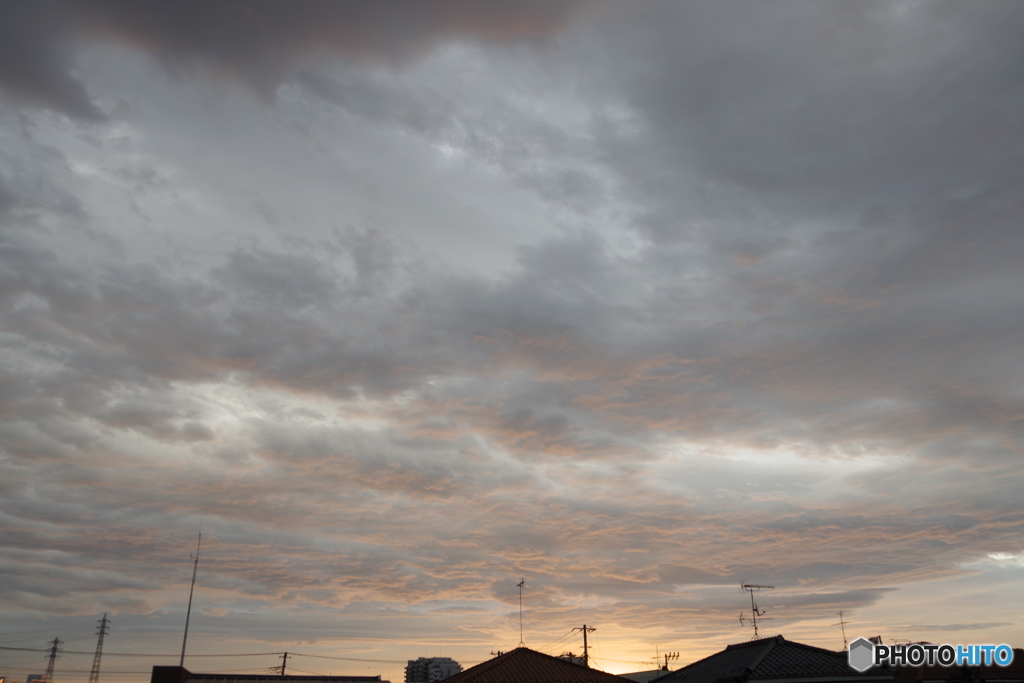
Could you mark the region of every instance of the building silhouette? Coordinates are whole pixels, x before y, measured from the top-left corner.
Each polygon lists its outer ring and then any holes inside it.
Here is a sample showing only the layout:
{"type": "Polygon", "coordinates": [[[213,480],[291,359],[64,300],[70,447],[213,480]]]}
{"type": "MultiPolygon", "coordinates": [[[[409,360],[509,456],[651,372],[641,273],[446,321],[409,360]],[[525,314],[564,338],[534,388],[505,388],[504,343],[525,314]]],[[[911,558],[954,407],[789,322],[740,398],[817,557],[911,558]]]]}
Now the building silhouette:
{"type": "Polygon", "coordinates": [[[246,673],[194,673],[180,666],[153,666],[150,683],[390,683],[378,676],[356,675],[350,676],[316,675],[318,674],[301,675],[252,674],[246,673]]]}
{"type": "Polygon", "coordinates": [[[421,657],[416,660],[408,660],[405,679],[405,683],[435,683],[462,672],[462,668],[459,663],[447,657],[435,657],[429,658],[421,657]]]}

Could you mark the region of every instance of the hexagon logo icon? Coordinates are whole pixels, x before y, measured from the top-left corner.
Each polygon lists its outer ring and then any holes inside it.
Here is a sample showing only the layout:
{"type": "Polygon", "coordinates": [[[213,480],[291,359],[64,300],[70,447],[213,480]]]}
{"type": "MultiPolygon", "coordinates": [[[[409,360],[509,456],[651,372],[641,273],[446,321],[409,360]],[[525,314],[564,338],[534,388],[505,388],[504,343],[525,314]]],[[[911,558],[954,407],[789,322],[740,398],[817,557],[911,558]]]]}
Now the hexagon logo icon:
{"type": "Polygon", "coordinates": [[[862,637],[850,643],[848,653],[848,660],[849,666],[859,672],[863,672],[870,668],[873,664],[874,658],[874,643],[862,637]]]}

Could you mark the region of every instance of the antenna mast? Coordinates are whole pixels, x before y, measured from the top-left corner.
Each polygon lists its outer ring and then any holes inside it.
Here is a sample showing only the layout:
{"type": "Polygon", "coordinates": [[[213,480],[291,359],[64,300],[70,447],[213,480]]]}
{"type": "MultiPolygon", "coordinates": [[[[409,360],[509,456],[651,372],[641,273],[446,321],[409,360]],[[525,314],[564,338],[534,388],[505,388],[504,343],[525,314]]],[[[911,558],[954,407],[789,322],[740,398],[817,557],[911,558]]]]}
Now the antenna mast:
{"type": "Polygon", "coordinates": [[[47,654],[48,662],[44,678],[47,683],[53,683],[53,675],[55,660],[59,658],[59,647],[62,642],[56,636],[53,641],[49,641],[48,644],[52,646],[48,655],[47,654]]]}
{"type": "Polygon", "coordinates": [[[585,623],[581,628],[579,627],[573,628],[572,631],[580,630],[583,635],[584,648],[583,653],[583,665],[589,668],[589,658],[588,651],[587,632],[594,632],[597,628],[588,628],[585,623]]]}
{"type": "Polygon", "coordinates": [[[524,578],[516,585],[519,589],[519,605],[520,627],[520,637],[519,646],[524,646],[523,635],[522,605],[522,595],[523,589],[525,582],[524,578]]]}
{"type": "MultiPolygon", "coordinates": [[[[766,611],[759,610],[754,600],[753,593],[763,589],[772,589],[775,587],[768,585],[742,584],[742,589],[750,593],[751,601],[753,627],[754,629],[754,639],[759,639],[757,620],[758,616],[766,615],[766,611]]],[[[741,625],[743,619],[741,614],[741,625]]]]}
{"type": "MultiPolygon", "coordinates": [[[[201,530],[198,536],[196,555],[194,556],[194,565],[193,574],[191,583],[189,600],[188,604],[181,656],[179,666],[183,667],[185,655],[191,606],[196,579],[201,543],[201,530]]],[[[193,559],[193,556],[190,555],[190,559],[193,559]]]]}
{"type": "Polygon", "coordinates": [[[840,625],[842,630],[843,639],[844,645],[844,649],[848,649],[848,643],[847,638],[845,635],[845,623],[849,623],[843,620],[843,612],[842,610],[836,613],[840,618],[840,623],[832,625],[840,625]]]}
{"type": "Polygon", "coordinates": [[[108,624],[107,613],[104,613],[102,619],[97,621],[101,624],[98,628],[98,640],[91,671],[89,676],[88,683],[98,683],[99,679],[100,664],[104,637],[107,633],[108,624]]]}

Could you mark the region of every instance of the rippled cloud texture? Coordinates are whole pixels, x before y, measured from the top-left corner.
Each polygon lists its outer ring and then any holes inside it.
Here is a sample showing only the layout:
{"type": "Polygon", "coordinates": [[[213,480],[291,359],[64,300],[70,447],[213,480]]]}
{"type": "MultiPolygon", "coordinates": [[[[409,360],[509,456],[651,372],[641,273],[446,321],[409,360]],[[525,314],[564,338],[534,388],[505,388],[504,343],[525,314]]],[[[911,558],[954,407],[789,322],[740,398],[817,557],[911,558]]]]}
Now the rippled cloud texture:
{"type": "MultiPolygon", "coordinates": [[[[568,629],[597,625],[598,665],[615,672],[650,668],[655,648],[682,651],[681,665],[751,635],[736,616],[750,604],[739,582],[775,584],[759,598],[769,632],[839,650],[838,612],[844,611],[848,634],[947,642],[1022,642],[1024,367],[1024,83],[1024,7],[1012,2],[500,2],[147,2],[45,0],[0,8],[0,499],[3,632],[26,648],[78,634],[68,649],[91,650],[91,621],[112,613],[111,650],[174,653],[179,646],[195,537],[202,519],[203,549],[192,626],[195,653],[298,651],[382,660],[295,664],[308,670],[380,674],[401,681],[401,660],[440,653],[470,664],[519,643],[518,580],[525,578],[524,641],[554,653],[581,647],[568,629]]],[[[252,671],[279,663],[272,657],[188,666],[252,671]]],[[[14,677],[43,668],[36,653],[7,655],[14,677]]],[[[84,679],[90,662],[67,658],[61,681],[84,679]]],[[[148,658],[107,665],[148,679],[148,658]]]]}

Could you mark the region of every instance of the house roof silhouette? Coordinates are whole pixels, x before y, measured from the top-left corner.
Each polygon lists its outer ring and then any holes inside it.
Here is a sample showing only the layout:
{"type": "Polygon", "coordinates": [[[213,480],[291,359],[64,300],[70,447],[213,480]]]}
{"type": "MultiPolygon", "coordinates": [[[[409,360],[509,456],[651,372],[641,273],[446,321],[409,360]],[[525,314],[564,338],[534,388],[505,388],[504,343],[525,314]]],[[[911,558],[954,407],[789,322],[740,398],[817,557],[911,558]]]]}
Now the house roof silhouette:
{"type": "Polygon", "coordinates": [[[577,664],[523,647],[519,647],[446,679],[443,683],[631,683],[621,677],[577,664]]]}
{"type": "Polygon", "coordinates": [[[181,666],[153,666],[150,683],[390,683],[382,680],[380,676],[355,675],[351,676],[310,675],[282,675],[242,673],[238,674],[222,673],[194,673],[181,666]]]}
{"type": "Polygon", "coordinates": [[[809,683],[841,680],[846,681],[881,681],[893,679],[893,671],[878,669],[870,669],[862,674],[849,667],[846,652],[836,652],[787,640],[780,635],[770,638],[766,638],[727,646],[724,650],[656,679],[650,683],[711,683],[768,680],[786,681],[797,679],[803,683],[809,683]]]}

